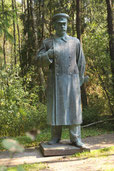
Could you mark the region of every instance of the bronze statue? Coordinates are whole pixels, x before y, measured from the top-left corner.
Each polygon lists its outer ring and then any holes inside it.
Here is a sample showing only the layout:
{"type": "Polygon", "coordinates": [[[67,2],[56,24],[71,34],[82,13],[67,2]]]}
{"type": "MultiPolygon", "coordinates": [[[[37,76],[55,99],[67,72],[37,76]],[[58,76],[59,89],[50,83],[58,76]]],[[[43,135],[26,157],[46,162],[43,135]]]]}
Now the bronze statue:
{"type": "Polygon", "coordinates": [[[84,82],[85,62],[85,58],[81,47],[80,42],[77,38],[67,35],[67,22],[69,17],[67,14],[63,13],[59,13],[55,15],[54,14],[52,23],[53,21],[54,28],[56,32],[55,36],[52,37],[44,40],[40,49],[36,57],[37,63],[40,66],[49,66],[48,81],[48,93],[47,116],[47,120],[49,125],[51,125],[51,133],[52,137],[51,141],[47,143],[51,145],[59,142],[61,138],[62,127],[63,125],[67,125],[69,126],[70,138],[71,143],[77,147],[81,148],[85,148],[85,145],[82,143],[81,138],[81,125],[82,121],[81,98],[80,87],[84,82]]]}

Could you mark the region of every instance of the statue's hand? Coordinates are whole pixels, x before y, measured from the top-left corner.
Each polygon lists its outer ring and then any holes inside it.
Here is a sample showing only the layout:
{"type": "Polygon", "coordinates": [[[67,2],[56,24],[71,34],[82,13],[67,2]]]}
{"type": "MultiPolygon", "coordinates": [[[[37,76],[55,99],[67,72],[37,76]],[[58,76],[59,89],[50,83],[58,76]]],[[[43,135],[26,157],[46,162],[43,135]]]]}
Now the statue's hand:
{"type": "Polygon", "coordinates": [[[53,49],[49,49],[48,51],[48,55],[50,59],[53,59],[54,57],[54,53],[53,49]]]}

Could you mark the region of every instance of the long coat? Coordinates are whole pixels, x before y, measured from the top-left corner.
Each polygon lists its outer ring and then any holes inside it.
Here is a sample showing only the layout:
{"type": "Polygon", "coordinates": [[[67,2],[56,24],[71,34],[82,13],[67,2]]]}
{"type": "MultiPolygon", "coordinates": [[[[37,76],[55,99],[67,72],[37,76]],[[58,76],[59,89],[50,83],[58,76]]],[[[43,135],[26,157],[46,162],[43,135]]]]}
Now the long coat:
{"type": "Polygon", "coordinates": [[[53,125],[72,125],[81,124],[82,122],[81,100],[80,86],[83,84],[84,80],[85,62],[85,58],[79,41],[77,38],[66,35],[66,36],[58,40],[57,38],[52,38],[44,40],[40,49],[37,55],[36,59],[40,67],[41,66],[49,66],[47,95],[47,120],[48,124],[53,125]],[[53,60],[49,58],[48,53],[47,51],[51,48],[53,48],[54,53],[53,54],[53,60]]]}

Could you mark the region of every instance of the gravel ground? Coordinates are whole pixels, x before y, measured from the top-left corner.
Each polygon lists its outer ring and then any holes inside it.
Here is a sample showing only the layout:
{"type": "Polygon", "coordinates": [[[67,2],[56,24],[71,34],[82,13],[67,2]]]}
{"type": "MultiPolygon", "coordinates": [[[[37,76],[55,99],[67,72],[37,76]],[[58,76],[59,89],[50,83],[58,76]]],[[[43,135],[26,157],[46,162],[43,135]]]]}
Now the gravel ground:
{"type": "Polygon", "coordinates": [[[112,156],[105,157],[93,158],[85,159],[77,160],[76,158],[71,160],[72,159],[68,160],[61,160],[61,161],[48,164],[49,171],[104,171],[106,169],[109,171],[108,169],[110,169],[112,171],[111,169],[114,169],[114,155],[110,155],[112,156]]]}
{"type": "MultiPolygon", "coordinates": [[[[79,159],[75,158],[68,160],[70,159],[62,159],[56,162],[49,163],[48,165],[49,171],[105,171],[105,170],[109,171],[114,171],[114,154],[106,157],[92,158],[86,159],[88,158],[83,159],[79,159]]],[[[106,135],[102,135],[93,137],[89,137],[84,139],[83,142],[90,147],[90,149],[94,150],[95,149],[99,149],[107,147],[114,146],[114,134],[104,134],[106,135]]]]}
{"type": "MultiPolygon", "coordinates": [[[[47,157],[43,157],[40,151],[33,148],[34,149],[28,149],[26,150],[22,153],[15,154],[13,159],[12,159],[9,164],[9,154],[7,151],[3,152],[0,152],[0,165],[7,165],[7,164],[11,166],[27,163],[39,163],[44,162],[42,163],[47,163],[48,168],[42,171],[104,171],[106,168],[112,171],[114,170],[114,154],[106,157],[93,158],[85,159],[70,158],[66,156],[61,156],[47,157]]],[[[95,149],[99,149],[107,147],[114,146],[114,134],[105,134],[103,135],[91,137],[86,137],[88,138],[83,139],[83,141],[91,150],[95,149]]]]}

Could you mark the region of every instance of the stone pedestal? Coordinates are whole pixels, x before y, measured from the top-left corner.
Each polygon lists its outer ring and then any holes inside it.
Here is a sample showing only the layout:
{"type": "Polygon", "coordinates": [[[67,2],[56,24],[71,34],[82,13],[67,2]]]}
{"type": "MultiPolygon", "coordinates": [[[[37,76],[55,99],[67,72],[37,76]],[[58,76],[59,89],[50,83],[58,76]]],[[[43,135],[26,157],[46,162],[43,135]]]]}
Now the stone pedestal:
{"type": "Polygon", "coordinates": [[[62,142],[52,145],[48,145],[46,141],[46,143],[42,143],[40,144],[40,148],[43,154],[43,156],[57,156],[66,155],[70,155],[81,152],[86,151],[90,151],[90,149],[84,149],[78,148],[72,145],[67,141],[60,141],[62,142]]]}

